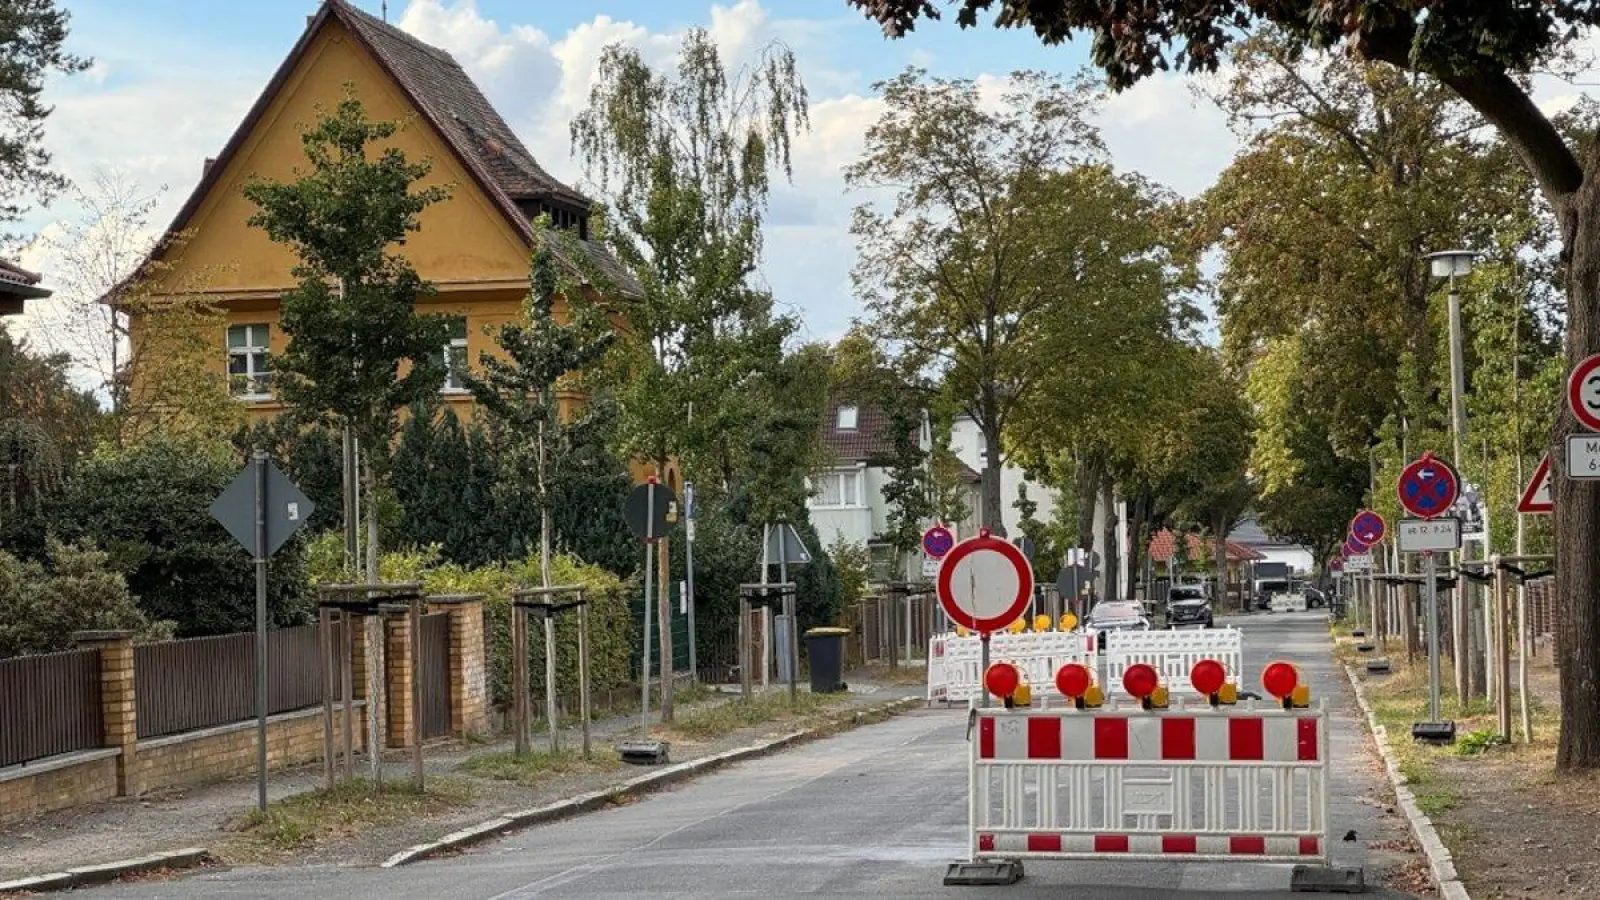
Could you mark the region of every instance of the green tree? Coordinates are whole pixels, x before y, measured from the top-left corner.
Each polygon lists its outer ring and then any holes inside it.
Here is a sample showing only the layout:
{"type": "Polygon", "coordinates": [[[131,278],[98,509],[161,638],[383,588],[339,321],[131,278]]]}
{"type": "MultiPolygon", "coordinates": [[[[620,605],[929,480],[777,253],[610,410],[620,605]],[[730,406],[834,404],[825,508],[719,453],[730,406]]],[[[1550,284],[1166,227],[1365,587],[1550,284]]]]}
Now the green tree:
{"type": "Polygon", "coordinates": [[[1000,474],[1007,457],[1004,434],[1014,409],[1030,398],[1047,362],[1037,350],[1036,330],[1060,308],[1060,284],[1048,288],[1043,270],[1061,276],[1032,205],[1046,179],[1063,169],[1103,155],[1099,134],[1088,121],[1096,99],[1088,89],[1037,73],[1017,72],[998,107],[985,103],[974,80],[927,79],[921,70],[912,69],[877,85],[885,110],[868,132],[863,157],[845,170],[851,187],[894,191],[891,213],[865,203],[856,209],[851,227],[860,247],[854,282],[879,334],[904,346],[910,369],[933,368],[956,408],[972,417],[986,441],[982,488],[984,526],[1003,536],[1000,474]]]}
{"type": "Polygon", "coordinates": [[[71,650],[73,632],[88,630],[133,630],[138,641],[165,640],[173,635],[171,622],[153,622],[138,608],[121,574],[109,567],[107,555],[87,545],[70,545],[51,538],[43,562],[20,559],[0,550],[0,658],[71,650]]]}
{"type": "MultiPolygon", "coordinates": [[[[0,222],[15,223],[37,204],[46,205],[68,186],[67,179],[52,169],[52,157],[44,145],[44,124],[54,108],[41,101],[46,81],[53,73],[72,74],[89,68],[91,60],[66,53],[63,47],[68,36],[70,15],[53,0],[5,0],[0,3],[0,20],[6,24],[0,35],[0,99],[6,111],[0,130],[0,222]]],[[[17,235],[7,235],[6,239],[15,241],[17,235]]]]}
{"type": "Polygon", "coordinates": [[[409,161],[401,150],[383,145],[400,130],[400,123],[368,120],[362,102],[349,95],[302,135],[302,147],[312,169],[285,183],[256,179],[245,186],[244,195],[261,209],[248,222],[295,252],[297,285],[280,297],[280,320],[290,342],[274,364],[277,389],[288,403],[309,411],[326,412],[342,420],[361,444],[367,516],[366,578],[376,582],[379,541],[379,487],[394,436],[398,411],[437,392],[444,378],[441,349],[447,342],[447,322],[443,317],[417,314],[415,303],[433,290],[392,248],[418,229],[420,212],[449,195],[445,188],[417,186],[430,173],[430,163],[409,161]]]}
{"type": "MultiPolygon", "coordinates": [[[[559,284],[553,252],[542,244],[532,256],[529,293],[523,308],[523,321],[502,324],[496,337],[505,359],[488,352],[481,355],[482,376],[468,375],[465,382],[482,408],[500,426],[506,439],[522,449],[521,457],[531,456],[535,505],[539,512],[539,547],[544,586],[548,588],[553,548],[553,473],[575,459],[571,448],[593,424],[592,414],[581,409],[562,417],[556,389],[599,361],[616,336],[595,307],[583,301],[580,286],[559,284]],[[557,296],[565,298],[564,310],[569,322],[558,321],[557,296]]],[[[542,223],[541,232],[548,232],[548,223],[542,223]]]]}

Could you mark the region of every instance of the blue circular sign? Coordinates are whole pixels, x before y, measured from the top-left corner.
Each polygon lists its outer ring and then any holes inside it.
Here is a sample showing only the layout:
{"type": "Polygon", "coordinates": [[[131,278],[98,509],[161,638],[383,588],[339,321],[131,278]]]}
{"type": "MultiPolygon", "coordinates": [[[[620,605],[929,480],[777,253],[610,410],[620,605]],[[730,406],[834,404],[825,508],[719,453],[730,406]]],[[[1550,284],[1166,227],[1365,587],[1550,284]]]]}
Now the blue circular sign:
{"type": "Polygon", "coordinates": [[[1380,515],[1370,510],[1362,510],[1355,516],[1350,525],[1350,535],[1361,544],[1368,547],[1378,544],[1384,537],[1386,533],[1386,523],[1380,515]]]}
{"type": "Polygon", "coordinates": [[[1443,461],[1435,458],[1431,453],[1426,453],[1421,457],[1404,468],[1398,482],[1398,499],[1403,509],[1420,518],[1431,519],[1446,514],[1458,497],[1459,481],[1453,469],[1443,461]]]}
{"type": "Polygon", "coordinates": [[[953,533],[947,528],[941,525],[935,525],[923,533],[921,544],[924,551],[928,556],[937,559],[943,558],[955,546],[955,539],[953,533]]]}

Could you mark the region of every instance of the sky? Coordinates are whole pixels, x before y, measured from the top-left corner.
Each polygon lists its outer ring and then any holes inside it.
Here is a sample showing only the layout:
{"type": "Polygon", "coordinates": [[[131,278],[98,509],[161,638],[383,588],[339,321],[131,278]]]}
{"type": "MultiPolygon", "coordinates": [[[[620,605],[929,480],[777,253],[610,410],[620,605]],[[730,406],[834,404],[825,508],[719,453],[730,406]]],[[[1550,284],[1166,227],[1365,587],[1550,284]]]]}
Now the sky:
{"type": "MultiPolygon", "coordinates": [[[[568,121],[584,105],[601,47],[618,40],[641,46],[647,59],[668,63],[684,28],[709,27],[725,54],[738,60],[777,38],[794,49],[811,99],[811,130],[796,143],[793,181],[776,187],[767,224],[766,256],[761,274],[782,308],[801,318],[804,339],[833,340],[861,310],[849,280],[856,253],[848,229],[852,208],[864,198],[846,190],[840,169],[859,156],[865,130],[879,115],[873,84],[915,64],[937,75],[996,80],[1023,67],[1070,75],[1087,62],[1083,43],[1044,48],[1030,33],[985,28],[963,32],[951,22],[929,23],[907,38],[893,42],[842,0],[388,0],[388,20],[455,55],[547,170],[582,188],[581,173],[570,152],[568,121]]],[[[303,30],[315,0],[259,0],[250,4],[194,0],[62,0],[72,15],[69,50],[95,60],[88,72],[51,80],[46,99],[56,107],[46,126],[46,142],[60,170],[79,185],[92,185],[98,174],[114,172],[148,191],[164,188],[151,220],[165,226],[199,179],[204,159],[216,155],[303,30]]],[[[1188,196],[1202,190],[1231,159],[1236,144],[1218,112],[1194,98],[1188,81],[1166,75],[1111,99],[1099,119],[1118,167],[1139,171],[1188,196]]],[[[67,196],[21,223],[28,232],[58,233],[52,222],[81,220],[82,209],[67,196]]],[[[58,282],[56,256],[42,241],[19,260],[58,282]]],[[[356,0],[358,7],[382,15],[381,0],[356,0]]]]}

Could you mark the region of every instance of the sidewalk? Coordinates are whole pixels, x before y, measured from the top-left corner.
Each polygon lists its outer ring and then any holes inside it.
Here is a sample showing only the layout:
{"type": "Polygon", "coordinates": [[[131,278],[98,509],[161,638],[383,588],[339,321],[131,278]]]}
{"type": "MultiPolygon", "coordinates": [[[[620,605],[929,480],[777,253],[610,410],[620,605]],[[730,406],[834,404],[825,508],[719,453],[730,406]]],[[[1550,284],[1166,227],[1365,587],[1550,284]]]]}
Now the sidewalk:
{"type": "MultiPolygon", "coordinates": [[[[0,828],[0,881],[186,847],[207,847],[228,863],[264,862],[345,865],[375,865],[396,851],[513,809],[523,809],[606,788],[643,774],[648,768],[609,763],[568,774],[553,774],[533,786],[472,775],[460,769],[467,760],[486,754],[512,752],[514,742],[505,737],[484,744],[447,743],[426,748],[425,774],[456,801],[436,813],[362,831],[348,840],[331,842],[265,860],[236,847],[236,822],[255,808],[257,787],[254,776],[53,813],[0,828]]],[[[792,719],[745,727],[713,739],[696,741],[677,736],[671,737],[671,762],[679,763],[742,747],[766,735],[795,730],[792,719]]],[[[874,684],[855,672],[849,690],[830,710],[837,713],[923,694],[920,686],[874,684]]],[[[324,787],[322,764],[318,763],[269,773],[268,802],[275,802],[324,787]]],[[[591,725],[592,745],[597,752],[611,750],[620,738],[637,733],[638,715],[594,721],[591,725]]],[[[414,769],[407,751],[387,751],[383,765],[385,783],[409,784],[414,769]]],[[[738,696],[734,693],[677,708],[678,719],[725,704],[738,696]]],[[[576,726],[561,731],[562,750],[581,748],[581,732],[576,726]]],[[[532,751],[548,751],[547,731],[536,731],[529,746],[532,751]]],[[[366,776],[367,760],[356,759],[356,776],[366,776]]],[[[774,684],[768,693],[785,690],[774,684]]]]}

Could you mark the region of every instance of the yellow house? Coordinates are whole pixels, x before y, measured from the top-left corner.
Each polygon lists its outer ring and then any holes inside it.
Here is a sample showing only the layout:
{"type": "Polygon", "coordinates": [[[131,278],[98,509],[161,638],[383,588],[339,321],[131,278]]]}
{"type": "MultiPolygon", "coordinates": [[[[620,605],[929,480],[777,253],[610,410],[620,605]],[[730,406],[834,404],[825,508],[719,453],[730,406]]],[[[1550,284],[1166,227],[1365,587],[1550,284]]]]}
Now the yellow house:
{"type": "MultiPolygon", "coordinates": [[[[451,55],[339,0],[326,0],[217,158],[205,162],[202,176],[152,257],[162,263],[147,289],[156,297],[198,292],[216,301],[227,313],[226,331],[217,335],[216,371],[228,373],[230,390],[255,418],[284,409],[272,390],[272,357],[288,344],[278,322],[278,296],[294,285],[292,252],[246,222],[258,210],[241,192],[252,176],[285,181],[307,167],[300,134],[352,90],[372,119],[411,121],[391,142],[412,159],[433,162],[426,184],[449,185],[452,197],[423,211],[420,232],[407,239],[404,253],[421,277],[435,284],[438,294],[424,301],[428,312],[452,316],[452,338],[440,351],[450,372],[442,394],[463,415],[471,402],[459,379],[461,368],[496,346],[484,328],[516,318],[529,286],[529,257],[535,241],[533,218],[547,214],[555,226],[574,231],[590,261],[627,295],[637,295],[638,285],[603,247],[589,238],[591,201],[544,170],[451,55]]],[[[137,346],[142,327],[136,316],[130,323],[130,337],[137,346]]]]}

